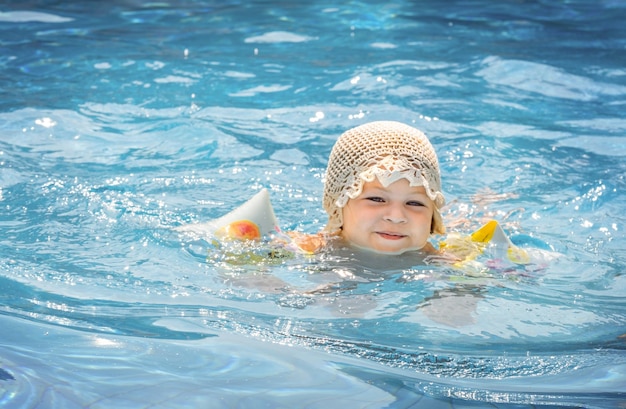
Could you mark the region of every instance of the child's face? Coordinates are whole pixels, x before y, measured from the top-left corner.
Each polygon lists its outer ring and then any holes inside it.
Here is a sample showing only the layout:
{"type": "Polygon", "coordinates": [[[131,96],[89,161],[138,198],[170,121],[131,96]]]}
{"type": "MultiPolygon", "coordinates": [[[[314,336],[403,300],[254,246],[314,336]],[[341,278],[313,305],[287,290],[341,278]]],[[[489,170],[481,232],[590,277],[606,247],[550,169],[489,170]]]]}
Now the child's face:
{"type": "Polygon", "coordinates": [[[343,209],[343,228],[341,234],[344,239],[355,246],[382,253],[397,254],[407,251],[421,249],[426,244],[431,232],[434,204],[427,195],[423,187],[411,187],[406,179],[400,179],[385,188],[376,178],[374,182],[365,182],[362,193],[354,199],[350,199],[343,209]]]}

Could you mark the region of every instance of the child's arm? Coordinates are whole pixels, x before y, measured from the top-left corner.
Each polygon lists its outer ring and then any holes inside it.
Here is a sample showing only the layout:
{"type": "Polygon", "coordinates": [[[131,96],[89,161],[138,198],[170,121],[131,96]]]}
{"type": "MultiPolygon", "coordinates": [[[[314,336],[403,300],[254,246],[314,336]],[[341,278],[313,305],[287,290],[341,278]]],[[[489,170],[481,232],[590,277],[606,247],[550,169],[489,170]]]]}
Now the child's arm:
{"type": "Polygon", "coordinates": [[[295,245],[299,249],[306,253],[310,254],[314,254],[318,252],[326,245],[327,241],[328,235],[321,233],[313,234],[309,234],[292,231],[287,233],[291,240],[291,244],[295,245]]]}

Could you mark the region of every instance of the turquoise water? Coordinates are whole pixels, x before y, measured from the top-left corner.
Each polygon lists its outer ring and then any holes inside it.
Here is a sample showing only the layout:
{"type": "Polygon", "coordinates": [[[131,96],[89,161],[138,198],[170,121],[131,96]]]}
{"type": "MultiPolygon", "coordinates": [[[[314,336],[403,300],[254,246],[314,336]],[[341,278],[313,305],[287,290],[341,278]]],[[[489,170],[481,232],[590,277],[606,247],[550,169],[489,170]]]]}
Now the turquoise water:
{"type": "Polygon", "coordinates": [[[626,159],[626,56],[625,7],[620,1],[518,2],[476,1],[421,1],[294,4],[278,2],[46,2],[4,3],[0,10],[0,403],[7,408],[331,407],[368,408],[560,407],[621,408],[626,400],[626,236],[626,159]],[[332,257],[295,257],[252,265],[228,263],[207,239],[175,233],[174,226],[215,219],[267,187],[283,229],[314,232],[323,227],[322,180],[328,154],[338,135],[350,127],[381,118],[409,123],[427,132],[440,157],[447,207],[444,214],[450,230],[467,234],[489,218],[497,218],[517,244],[561,255],[542,265],[472,276],[449,268],[384,259],[343,262],[332,257]]]}

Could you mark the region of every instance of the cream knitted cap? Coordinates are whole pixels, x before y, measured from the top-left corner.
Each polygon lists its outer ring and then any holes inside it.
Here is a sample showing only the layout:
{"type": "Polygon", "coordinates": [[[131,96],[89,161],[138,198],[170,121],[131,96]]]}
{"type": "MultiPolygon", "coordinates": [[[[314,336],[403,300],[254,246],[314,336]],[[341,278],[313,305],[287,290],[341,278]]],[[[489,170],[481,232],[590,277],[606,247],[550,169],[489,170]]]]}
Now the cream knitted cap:
{"type": "Polygon", "coordinates": [[[411,186],[423,186],[435,206],[431,228],[432,233],[445,234],[445,227],[439,210],[446,202],[441,190],[441,180],[437,155],[427,137],[420,131],[410,126],[398,122],[388,121],[379,121],[365,124],[351,129],[342,134],[335,144],[330,155],[325,178],[323,205],[329,217],[325,230],[333,232],[343,226],[342,209],[350,199],[354,199],[361,194],[364,182],[370,182],[377,178],[385,187],[402,178],[407,179],[411,186]]]}

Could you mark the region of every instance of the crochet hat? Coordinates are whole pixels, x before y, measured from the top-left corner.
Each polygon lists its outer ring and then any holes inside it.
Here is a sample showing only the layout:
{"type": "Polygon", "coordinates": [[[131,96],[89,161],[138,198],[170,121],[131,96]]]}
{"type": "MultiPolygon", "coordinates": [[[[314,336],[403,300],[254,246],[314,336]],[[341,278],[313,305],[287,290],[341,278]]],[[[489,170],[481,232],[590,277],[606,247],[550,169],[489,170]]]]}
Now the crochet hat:
{"type": "Polygon", "coordinates": [[[376,177],[385,188],[401,178],[408,179],[410,186],[423,186],[428,196],[435,204],[431,229],[432,233],[445,234],[445,227],[439,210],[446,202],[441,190],[441,180],[437,155],[427,137],[420,131],[410,126],[398,122],[388,121],[379,121],[365,124],[351,129],[342,134],[335,144],[330,155],[326,173],[323,200],[323,206],[329,216],[326,231],[335,231],[343,226],[342,209],[350,199],[354,199],[361,194],[364,182],[372,182],[376,177]]]}

